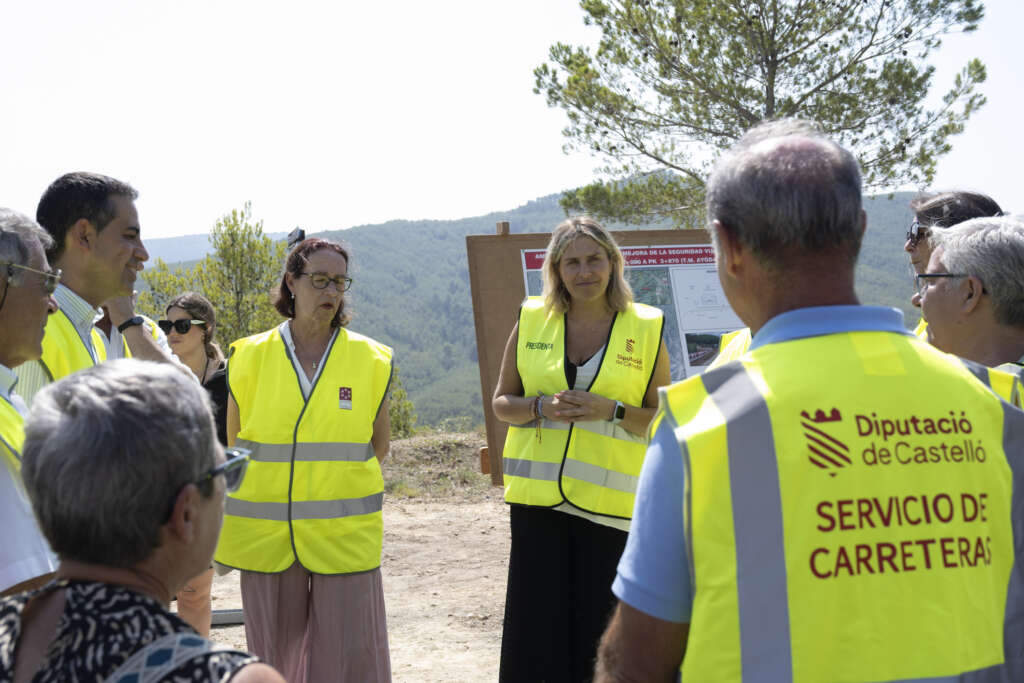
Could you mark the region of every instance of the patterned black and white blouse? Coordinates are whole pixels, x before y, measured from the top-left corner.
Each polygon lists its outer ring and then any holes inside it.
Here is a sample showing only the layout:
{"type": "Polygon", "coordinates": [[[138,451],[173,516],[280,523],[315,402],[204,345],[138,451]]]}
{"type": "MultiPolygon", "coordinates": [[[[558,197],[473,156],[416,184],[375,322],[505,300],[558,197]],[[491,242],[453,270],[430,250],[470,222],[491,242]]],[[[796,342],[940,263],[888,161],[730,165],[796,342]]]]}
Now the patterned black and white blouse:
{"type": "MultiPolygon", "coordinates": [[[[0,682],[13,679],[15,650],[21,633],[21,616],[31,596],[66,587],[66,603],[54,638],[32,683],[81,682],[102,682],[134,653],[159,638],[174,633],[185,633],[200,638],[187,623],[161,606],[157,601],[123,587],[110,584],[78,581],[58,581],[37,591],[0,599],[0,682]]],[[[238,651],[206,651],[187,661],[160,680],[179,682],[228,682],[243,666],[259,661],[257,657],[238,651]]]]}

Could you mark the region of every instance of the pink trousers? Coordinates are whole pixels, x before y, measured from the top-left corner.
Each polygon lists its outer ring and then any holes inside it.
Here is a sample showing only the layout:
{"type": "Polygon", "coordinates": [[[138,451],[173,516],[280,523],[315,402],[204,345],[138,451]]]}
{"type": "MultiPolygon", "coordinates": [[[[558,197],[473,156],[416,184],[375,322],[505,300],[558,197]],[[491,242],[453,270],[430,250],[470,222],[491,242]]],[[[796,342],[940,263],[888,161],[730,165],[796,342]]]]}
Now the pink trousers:
{"type": "Polygon", "coordinates": [[[274,574],[241,571],[240,581],[248,649],[278,670],[289,683],[321,683],[328,681],[359,683],[386,682],[392,680],[381,572],[379,568],[365,573],[338,576],[313,574],[296,563],[283,572],[274,574]]]}

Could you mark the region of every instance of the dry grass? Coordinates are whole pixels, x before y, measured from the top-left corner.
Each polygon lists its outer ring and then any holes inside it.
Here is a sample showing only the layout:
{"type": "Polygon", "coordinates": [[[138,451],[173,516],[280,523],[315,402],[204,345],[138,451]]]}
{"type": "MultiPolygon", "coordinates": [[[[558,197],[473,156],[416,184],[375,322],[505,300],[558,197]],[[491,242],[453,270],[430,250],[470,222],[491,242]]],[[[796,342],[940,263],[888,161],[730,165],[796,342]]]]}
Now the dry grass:
{"type": "Polygon", "coordinates": [[[412,437],[392,441],[390,454],[383,464],[386,495],[395,498],[443,498],[458,497],[463,498],[480,496],[490,488],[490,477],[481,473],[479,465],[479,449],[487,443],[482,432],[454,432],[425,430],[412,437]]]}

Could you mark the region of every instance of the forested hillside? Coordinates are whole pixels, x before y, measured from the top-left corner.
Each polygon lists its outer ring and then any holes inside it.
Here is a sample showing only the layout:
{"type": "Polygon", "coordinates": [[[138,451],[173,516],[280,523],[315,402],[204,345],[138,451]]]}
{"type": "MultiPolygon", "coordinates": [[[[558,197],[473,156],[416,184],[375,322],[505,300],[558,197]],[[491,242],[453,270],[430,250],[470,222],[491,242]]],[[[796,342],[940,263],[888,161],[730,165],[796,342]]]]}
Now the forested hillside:
{"type": "MultiPolygon", "coordinates": [[[[394,346],[402,378],[422,424],[433,425],[447,418],[459,425],[483,422],[474,326],[465,249],[466,234],[493,234],[497,220],[509,220],[512,232],[548,232],[565,217],[558,204],[559,195],[550,195],[509,211],[453,221],[397,221],[333,231],[309,233],[346,242],[352,251],[350,274],[355,280],[349,294],[355,316],[349,327],[394,346]]],[[[906,312],[908,325],[916,324],[917,314],[909,306],[912,284],[903,245],[906,228],[912,220],[908,204],[910,194],[904,194],[867,200],[868,227],[858,271],[858,291],[863,303],[897,306],[906,312]]],[[[177,238],[147,242],[154,258],[169,253],[188,258],[199,258],[203,253],[165,251],[177,238]]]]}

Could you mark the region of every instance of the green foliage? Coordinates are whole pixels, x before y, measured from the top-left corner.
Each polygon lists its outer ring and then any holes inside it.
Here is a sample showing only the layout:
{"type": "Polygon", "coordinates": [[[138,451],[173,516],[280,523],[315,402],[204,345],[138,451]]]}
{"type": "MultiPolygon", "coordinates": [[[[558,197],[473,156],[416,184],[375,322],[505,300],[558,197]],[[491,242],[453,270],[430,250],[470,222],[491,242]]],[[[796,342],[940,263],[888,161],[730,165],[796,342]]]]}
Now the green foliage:
{"type": "Polygon", "coordinates": [[[535,92],[544,94],[549,105],[567,111],[566,149],[587,149],[605,160],[604,173],[611,179],[566,193],[561,204],[567,212],[584,210],[601,217],[636,223],[665,219],[682,228],[699,224],[705,181],[714,159],[750,127],[763,120],[795,116],[819,122],[825,133],[857,153],[868,189],[904,184],[928,185],[934,177],[937,159],[950,150],[950,140],[986,99],[974,89],[986,79],[985,68],[977,59],[967,63],[935,109],[922,107],[934,74],[926,59],[947,33],[974,30],[983,16],[983,6],[975,0],[819,0],[792,2],[779,0],[582,0],[586,24],[598,27],[603,35],[595,52],[559,43],[550,48],[550,62],[535,69],[535,92]]]}
{"type": "Polygon", "coordinates": [[[391,429],[391,437],[396,438],[406,438],[414,434],[417,417],[413,403],[409,398],[402,382],[399,371],[399,366],[395,363],[390,388],[389,412],[391,429]]]}
{"type": "MultiPolygon", "coordinates": [[[[497,220],[510,220],[513,233],[550,231],[564,217],[556,195],[546,196],[509,211],[453,221],[399,221],[316,234],[321,237],[346,241],[351,253],[350,273],[356,280],[346,296],[355,316],[349,327],[392,346],[401,369],[401,385],[416,408],[416,440],[426,433],[422,427],[442,424],[460,431],[483,422],[483,399],[481,395],[474,324],[464,238],[471,234],[492,234],[497,220]]],[[[907,205],[913,194],[903,193],[890,197],[866,198],[868,226],[857,270],[857,289],[862,303],[899,307],[907,314],[906,323],[912,328],[919,315],[909,304],[913,282],[902,246],[912,215],[907,205]]],[[[655,279],[641,272],[629,279],[638,292],[651,284],[655,279]]],[[[666,334],[678,336],[673,305],[667,308],[666,334]]],[[[173,286],[163,285],[159,288],[173,296],[187,287],[176,282],[173,286]]],[[[145,270],[146,277],[160,284],[159,267],[145,270]]],[[[654,297],[659,304],[670,302],[667,291],[654,297]]],[[[249,331],[256,332],[276,324],[279,319],[249,331]]],[[[163,308],[146,310],[162,318],[163,308]]],[[[415,490],[421,486],[411,479],[405,483],[415,490]]],[[[398,462],[398,458],[386,462],[386,471],[398,462]]],[[[511,329],[515,319],[510,316],[507,329],[511,329]]],[[[609,228],[620,229],[624,226],[609,223],[609,228]]],[[[172,274],[177,267],[164,266],[172,274]]],[[[193,270],[187,264],[177,270],[193,270]]]]}
{"type": "Polygon", "coordinates": [[[152,317],[162,317],[168,300],[185,291],[198,291],[210,300],[216,310],[218,326],[217,336],[223,344],[268,329],[280,322],[281,318],[271,302],[271,292],[278,284],[286,255],[285,242],[275,242],[263,234],[263,222],[252,220],[251,205],[247,202],[241,211],[233,210],[217,221],[210,233],[210,243],[214,251],[191,267],[170,267],[159,258],[154,268],[145,270],[145,279],[151,289],[140,294],[139,308],[152,317]]]}

